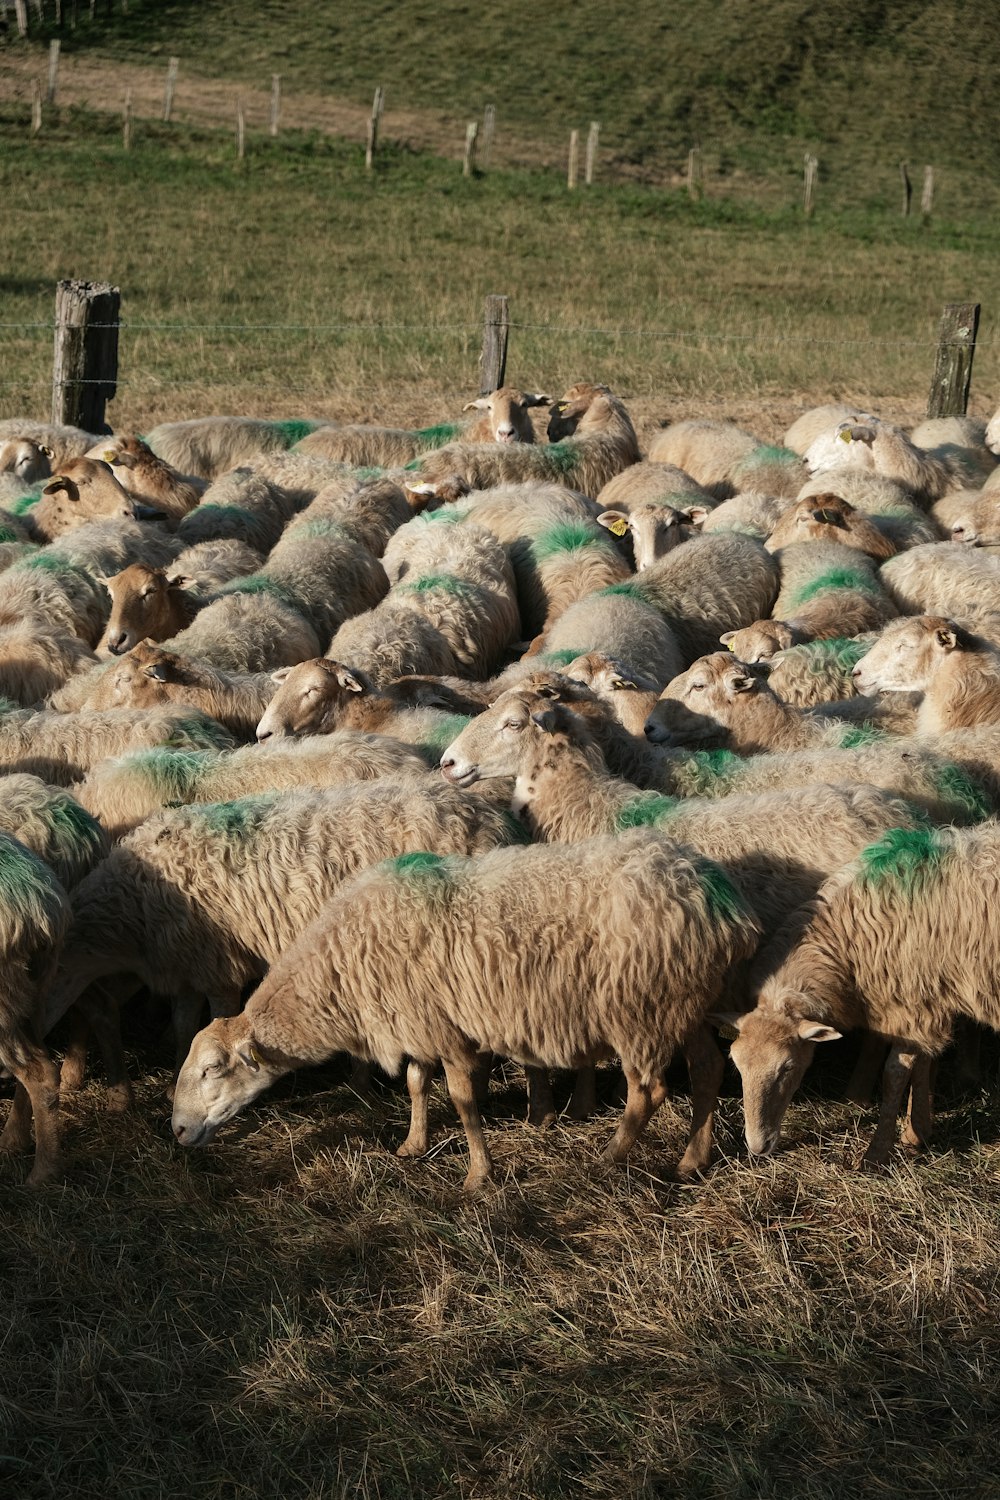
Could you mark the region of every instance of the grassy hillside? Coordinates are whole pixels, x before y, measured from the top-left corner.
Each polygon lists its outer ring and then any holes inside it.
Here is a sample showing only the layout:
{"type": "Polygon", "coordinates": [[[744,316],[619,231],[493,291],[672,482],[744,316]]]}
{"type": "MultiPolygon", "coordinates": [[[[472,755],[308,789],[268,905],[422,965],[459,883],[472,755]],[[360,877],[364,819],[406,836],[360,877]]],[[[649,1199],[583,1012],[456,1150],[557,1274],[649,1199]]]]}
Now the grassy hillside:
{"type": "Polygon", "coordinates": [[[501,124],[529,137],[533,131],[563,140],[570,126],[599,118],[607,145],[621,159],[662,167],[676,165],[694,142],[730,153],[733,167],[743,155],[804,142],[846,153],[865,166],[880,156],[995,168],[994,104],[1000,79],[1000,38],[991,9],[954,0],[836,0],[820,6],[806,0],[636,0],[628,5],[579,0],[571,7],[485,8],[460,0],[374,0],[363,7],[322,0],[303,6],[286,0],[130,0],[128,16],[81,16],[67,47],[96,48],[113,56],[148,59],[155,49],[181,55],[185,71],[252,82],[280,71],[287,86],[368,101],[375,83],[385,83],[392,107],[442,112],[461,121],[478,116],[486,102],[495,102],[501,124]]]}

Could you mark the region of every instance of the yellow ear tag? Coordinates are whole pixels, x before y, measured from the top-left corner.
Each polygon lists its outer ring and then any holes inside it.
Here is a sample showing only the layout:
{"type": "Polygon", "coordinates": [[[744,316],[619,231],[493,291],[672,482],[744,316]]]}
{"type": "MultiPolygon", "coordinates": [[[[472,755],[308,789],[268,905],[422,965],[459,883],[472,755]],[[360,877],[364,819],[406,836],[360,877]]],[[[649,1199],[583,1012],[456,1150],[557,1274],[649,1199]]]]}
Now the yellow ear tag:
{"type": "Polygon", "coordinates": [[[103,460],[108,463],[114,462],[118,455],[116,451],[112,450],[105,450],[102,456],[103,460]]]}
{"type": "Polygon", "coordinates": [[[851,434],[849,430],[845,430],[839,434],[840,440],[848,444],[850,444],[852,440],[851,434]]]}
{"type": "Polygon", "coordinates": [[[728,644],[728,648],[731,652],[735,652],[735,643],[731,641],[728,644]]]}
{"type": "Polygon", "coordinates": [[[718,1034],[723,1040],[733,1041],[737,1038],[739,1034],[736,1028],[730,1025],[718,1026],[718,1034]]]}
{"type": "Polygon", "coordinates": [[[628,524],[625,520],[619,519],[609,523],[607,528],[613,534],[620,537],[626,534],[628,530],[628,524]]]}
{"type": "Polygon", "coordinates": [[[251,1045],[249,1049],[249,1054],[253,1062],[259,1067],[263,1065],[263,1060],[253,1045],[251,1045]]]}

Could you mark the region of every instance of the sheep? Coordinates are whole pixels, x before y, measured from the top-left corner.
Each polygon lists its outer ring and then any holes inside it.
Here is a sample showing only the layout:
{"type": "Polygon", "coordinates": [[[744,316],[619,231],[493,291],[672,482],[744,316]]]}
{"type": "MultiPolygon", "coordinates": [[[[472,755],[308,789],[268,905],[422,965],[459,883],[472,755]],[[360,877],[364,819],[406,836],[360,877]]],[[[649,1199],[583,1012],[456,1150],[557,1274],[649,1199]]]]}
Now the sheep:
{"type": "Polygon", "coordinates": [[[223,593],[198,613],[191,624],[171,638],[172,650],[229,673],[248,674],[268,671],[319,655],[321,645],[314,629],[277,582],[260,573],[253,580],[243,579],[234,581],[241,587],[239,592],[223,593]]]}
{"type": "Polygon", "coordinates": [[[117,841],[166,805],[229,801],[259,792],[340,786],[354,781],[365,782],[384,776],[426,776],[427,759],[394,738],[344,728],[333,733],[297,739],[277,739],[231,751],[152,749],[100,761],[73,790],[79,804],[97,818],[109,837],[117,841]]]}
{"type": "Polygon", "coordinates": [[[26,441],[49,450],[50,462],[56,469],[74,459],[82,458],[93,445],[100,441],[99,435],[89,433],[75,426],[44,423],[22,418],[0,419],[0,443],[7,440],[26,441]]]}
{"type": "Polygon", "coordinates": [[[595,651],[580,655],[566,665],[565,675],[588,686],[608,707],[625,729],[631,734],[643,735],[646,719],[658,698],[662,685],[602,652],[595,651]]]}
{"type": "Polygon", "coordinates": [[[997,1030],[1000,1025],[996,976],[1000,964],[995,913],[999,898],[1000,833],[994,823],[973,829],[901,829],[888,832],[829,878],[802,915],[797,944],[771,964],[766,950],[761,954],[757,1006],[746,1015],[720,1017],[738,1032],[730,1053],[742,1077],[747,1144],[754,1154],[769,1154],[777,1145],[784,1113],[819,1043],[838,1039],[844,1030],[863,1027],[891,1040],[878,1127],[864,1157],[865,1164],[883,1165],[890,1156],[899,1109],[912,1079],[914,1093],[903,1142],[916,1146],[927,1142],[931,1129],[930,1094],[919,1086],[915,1063],[940,1055],[962,1015],[997,1030]]]}
{"type": "Polygon", "coordinates": [[[952,475],[946,463],[916,446],[902,429],[873,418],[863,423],[840,422],[834,430],[815,440],[805,452],[804,461],[812,475],[849,466],[871,470],[904,483],[917,500],[928,504],[940,498],[952,484],[952,475]]]}
{"type": "Polygon", "coordinates": [[[170,705],[187,705],[198,709],[244,740],[253,738],[258,723],[277,687],[270,673],[230,675],[201,661],[180,655],[149,640],[142,640],[104,671],[94,677],[90,692],[79,706],[90,710],[133,709],[170,705]]]}
{"type": "Polygon", "coordinates": [[[142,640],[163,641],[189,626],[205,601],[185,590],[182,579],[168,579],[165,570],[136,563],[104,580],[111,598],[111,610],[105,630],[96,648],[99,657],[120,656],[129,651],[142,640]]]}
{"type": "Polygon", "coordinates": [[[561,431],[571,434],[544,445],[451,442],[406,466],[415,470],[415,483],[450,492],[456,476],[472,491],[504,484],[530,482],[560,483],[594,497],[613,476],[641,458],[633,426],[621,401],[604,386],[578,385],[570,388],[552,410],[561,431]]]}
{"type": "Polygon", "coordinates": [[[333,521],[319,518],[293,521],[285,530],[258,575],[233,581],[221,590],[221,594],[245,592],[258,579],[272,581],[312,627],[321,645],[331,639],[344,621],[376,606],[389,591],[389,581],[379,560],[333,521]]]}
{"type": "MultiPolygon", "coordinates": [[[[139,826],[74,890],[72,926],[46,1006],[46,1029],[98,978],[117,973],[136,974],[153,992],[190,998],[195,1023],[205,997],[232,1014],[247,983],[258,979],[320,911],[342,879],[378,859],[415,850],[474,853],[521,836],[508,814],[438,781],[419,782],[406,776],[326,790],[299,790],[164,810],[139,826]]],[[[101,1036],[113,1034],[113,1019],[88,1003],[85,1012],[101,1036]]],[[[181,1013],[174,1018],[180,1034],[185,1023],[181,1013]]]]}
{"type": "Polygon", "coordinates": [[[61,535],[57,542],[43,549],[41,554],[51,559],[59,558],[86,570],[99,580],[115,571],[122,570],[134,562],[142,562],[152,567],[167,567],[182,549],[176,539],[159,528],[135,520],[103,518],[93,520],[61,535]]]}
{"type": "Polygon", "coordinates": [[[6,619],[0,622],[0,696],[27,707],[41,703],[69,682],[87,674],[97,662],[97,658],[86,642],[73,632],[36,615],[28,615],[19,619],[6,619]]]}
{"type": "Polygon", "coordinates": [[[1000,491],[984,489],[978,492],[963,492],[938,503],[934,508],[935,519],[949,532],[952,541],[966,545],[984,548],[1000,547],[1000,491]],[[947,521],[942,513],[948,505],[947,521]]]}
{"type": "MultiPolygon", "coordinates": [[[[769,614],[778,592],[778,564],[755,539],[735,533],[720,533],[707,537],[696,537],[673,550],[634,578],[603,591],[610,596],[637,599],[658,609],[672,630],[688,663],[715,647],[723,630],[740,628],[769,614]]],[[[614,654],[639,667],[627,654],[616,650],[614,654]]],[[[552,650],[552,635],[548,636],[546,646],[552,650]]]]}
{"type": "Polygon", "coordinates": [[[881,584],[901,613],[963,615],[996,609],[1000,579],[1000,558],[973,548],[929,544],[913,548],[888,561],[880,571],[881,584]]]}
{"type": "Polygon", "coordinates": [[[154,453],[183,473],[211,480],[263,454],[285,451],[324,423],[312,421],[272,421],[236,416],[210,416],[190,420],[159,424],[146,434],[145,440],[154,453]]]}
{"type": "Polygon", "coordinates": [[[86,456],[107,462],[115,477],[134,498],[156,509],[162,516],[178,521],[198,505],[205,488],[203,481],[186,477],[152,451],[145,441],[138,437],[121,435],[100,441],[86,456]]]}
{"type": "Polygon", "coordinates": [[[18,625],[27,620],[43,622],[50,632],[78,636],[89,648],[96,645],[103,631],[108,611],[108,598],[105,588],[83,567],[74,565],[56,547],[41,549],[0,574],[0,626],[18,625]]]}
{"type": "Polygon", "coordinates": [[[59,1099],[58,1069],[40,1041],[39,1020],[42,995],[54,968],[58,949],[68,925],[69,907],[64,891],[44,862],[15,839],[0,834],[0,1066],[15,1078],[15,1094],[0,1140],[0,1152],[5,1155],[29,1151],[31,1118],[35,1125],[35,1160],[26,1182],[35,1187],[57,1175],[60,1167],[58,1111],[59,1099]]]}
{"type": "Polygon", "coordinates": [[[97,761],[129,750],[169,743],[179,747],[224,749],[233,747],[233,738],[219,725],[195,709],[168,706],[143,710],[96,711],[73,715],[48,711],[13,710],[0,713],[0,772],[26,772],[56,785],[68,786],[82,777],[97,761]]]}
{"type": "Polygon", "coordinates": [[[380,688],[364,671],[348,667],[338,661],[321,657],[271,674],[278,687],[255,731],[259,742],[306,735],[325,735],[347,728],[386,735],[413,746],[420,746],[435,762],[443,745],[467,722],[466,718],[431,707],[414,707],[411,701],[392,688],[380,688]]]}
{"type": "Polygon", "coordinates": [[[916,722],[917,733],[928,734],[1000,722],[1000,650],[947,618],[930,614],[892,621],[853,669],[854,684],[860,693],[917,691],[923,694],[916,722]]]}
{"type": "Polygon", "coordinates": [[[801,500],[832,493],[866,514],[899,550],[942,539],[942,532],[935,519],[919,506],[906,486],[894,480],[868,470],[842,467],[821,471],[804,484],[796,497],[801,500]]]}
{"type": "Polygon", "coordinates": [[[9,773],[0,778],[0,832],[16,839],[50,867],[61,885],[69,891],[109,852],[109,836],[96,817],[65,789],[47,785],[35,775],[9,773]]]}
{"type": "Polygon", "coordinates": [[[410,674],[443,675],[458,674],[459,666],[443,633],[423,614],[404,599],[391,592],[376,609],[347,620],[334,635],[327,649],[327,656],[332,659],[346,661],[381,687],[386,687],[399,677],[410,674]]]}
{"type": "Polygon", "coordinates": [[[802,456],[816,440],[833,431],[843,422],[861,423],[873,420],[871,416],[857,409],[841,404],[828,404],[808,410],[795,420],[786,432],[782,440],[785,447],[802,456]]]}
{"type": "Polygon", "coordinates": [[[26,439],[0,439],[0,474],[14,476],[26,486],[48,479],[52,474],[51,462],[53,455],[49,448],[26,439]]]}
{"type": "Polygon", "coordinates": [[[87,458],[69,460],[44,486],[40,498],[27,514],[33,531],[40,540],[50,541],[73,528],[102,517],[123,518],[134,521],[138,518],[136,503],[115,477],[107,463],[87,458]]]}
{"type": "Polygon", "coordinates": [[[745,489],[792,498],[808,476],[801,457],[790,449],[763,444],[754,436],[731,424],[704,420],[690,420],[674,424],[657,435],[650,445],[648,459],[674,464],[690,475],[717,500],[724,500],[745,489]]]}
{"type": "Polygon", "coordinates": [[[617,536],[630,536],[636,572],[641,572],[693,535],[694,522],[708,513],[702,507],[694,507],[683,510],[663,502],[636,503],[631,510],[613,509],[603,510],[597,518],[599,524],[617,536]]]}
{"type": "Polygon", "coordinates": [[[184,548],[166,569],[168,581],[183,580],[182,586],[204,595],[211,592],[232,579],[252,573],[259,569],[264,560],[263,555],[242,541],[230,538],[205,541],[184,548]]]}
{"type": "MultiPolygon", "coordinates": [[[[628,1103],[607,1155],[622,1161],[666,1094],[662,1074],[674,1051],[692,1041],[729,965],[754,949],[757,928],[732,886],[719,869],[645,830],[575,845],[492,851],[474,860],[423,855],[382,864],[346,886],[272,970],[240,1018],[212,1026],[196,1038],[175,1092],[173,1129],[182,1145],[204,1144],[242,1106],[285,1071],[345,1049],[397,1072],[405,1055],[413,1060],[407,1077],[417,1102],[432,1065],[440,1058],[470,1146],[466,1191],[477,1190],[493,1172],[470,1079],[477,1054],[483,1047],[532,1065],[574,1067],[619,1054],[628,1082],[628,1103]],[[646,918],[639,927],[631,919],[637,910],[646,918]]],[[[400,1155],[421,1155],[427,1148],[426,1113],[418,1108],[400,1155]]],[[[695,1082],[695,1134],[700,1125],[695,1082]]]]}
{"type": "Polygon", "coordinates": [[[700,523],[700,530],[706,535],[721,531],[734,531],[754,537],[761,541],[766,539],[789,504],[789,498],[772,496],[753,490],[745,490],[709,510],[700,523]]]}
{"type": "Polygon", "coordinates": [[[976,419],[965,416],[947,417],[926,419],[910,431],[910,440],[918,448],[928,452],[943,462],[958,482],[974,487],[981,485],[996,468],[996,457],[986,445],[986,424],[976,419]]]}
{"type": "Polygon", "coordinates": [[[247,467],[240,467],[227,472],[210,485],[196,508],[188,513],[178,524],[177,536],[185,546],[212,540],[234,539],[242,542],[266,554],[274,546],[294,510],[276,485],[261,473],[247,467]]]}
{"type": "Polygon", "coordinates": [[[318,519],[331,520],[340,525],[347,534],[377,557],[382,557],[391,536],[414,516],[402,486],[390,478],[368,480],[359,485],[357,479],[351,476],[345,481],[337,481],[323,486],[298,517],[302,524],[318,519]]]}
{"type": "Polygon", "coordinates": [[[782,649],[769,658],[769,684],[777,696],[793,706],[801,708],[848,698],[855,690],[852,674],[854,668],[876,638],[875,633],[867,633],[855,638],[825,638],[782,649]]]}
{"type": "Polygon", "coordinates": [[[549,405],[551,399],[548,395],[524,393],[512,387],[503,387],[467,403],[462,410],[480,413],[469,425],[446,424],[419,430],[413,430],[356,424],[321,428],[301,441],[295,451],[353,465],[389,467],[404,465],[426,452],[454,441],[473,443],[534,443],[535,435],[529,412],[530,408],[549,405]]]}
{"type": "Polygon", "coordinates": [[[775,552],[790,544],[805,541],[826,541],[859,550],[875,560],[883,561],[897,553],[896,545],[867,516],[841,497],[828,493],[798,499],[782,514],[769,533],[766,544],[768,551],[775,552]]]}
{"type": "MultiPolygon", "coordinates": [[[[597,509],[602,513],[602,524],[609,525],[603,518],[603,514],[610,513],[626,520],[638,510],[649,508],[676,512],[689,523],[700,524],[714,505],[713,497],[688,474],[671,464],[639,461],[611,478],[596,497],[597,509]]],[[[612,526],[608,526],[620,535],[624,534],[612,526]]]]}
{"type": "Polygon", "coordinates": [[[772,554],[780,569],[781,586],[770,618],[761,618],[742,627],[726,631],[717,638],[741,660],[750,663],[771,658],[778,651],[813,639],[847,637],[879,628],[896,615],[896,608],[881,584],[872,560],[864,552],[829,541],[792,542],[772,554]]]}

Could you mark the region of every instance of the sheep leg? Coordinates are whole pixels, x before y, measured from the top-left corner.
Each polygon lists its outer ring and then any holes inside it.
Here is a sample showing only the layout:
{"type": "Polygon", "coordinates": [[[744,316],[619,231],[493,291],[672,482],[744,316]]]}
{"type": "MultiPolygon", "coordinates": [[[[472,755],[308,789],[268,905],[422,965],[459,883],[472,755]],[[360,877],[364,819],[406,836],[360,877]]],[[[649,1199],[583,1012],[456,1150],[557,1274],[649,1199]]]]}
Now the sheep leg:
{"type": "Polygon", "coordinates": [[[694,1177],[707,1169],[712,1159],[714,1116],[725,1068],[724,1057],[708,1027],[702,1025],[686,1042],[683,1049],[689,1072],[691,1089],[692,1121],[691,1130],[685,1153],[678,1164],[677,1174],[682,1180],[694,1177]]]}
{"type": "Polygon", "coordinates": [[[917,1057],[912,1076],[907,1117],[902,1136],[903,1144],[914,1149],[923,1149],[929,1142],[933,1126],[933,1081],[936,1070],[935,1061],[926,1054],[920,1053],[917,1057]]]}
{"type": "Polygon", "coordinates": [[[372,1097],[371,1083],[372,1075],[371,1064],[360,1058],[352,1057],[351,1070],[347,1085],[348,1089],[358,1097],[362,1102],[371,1103],[372,1097]]]}
{"type": "Polygon", "coordinates": [[[27,1179],[28,1186],[37,1186],[57,1175],[60,1169],[59,1115],[59,1074],[56,1064],[43,1047],[21,1038],[20,1054],[25,1060],[11,1065],[10,1070],[28,1097],[35,1128],[35,1161],[27,1179]]]}
{"type": "Polygon", "coordinates": [[[104,1065],[109,1111],[115,1113],[129,1111],[135,1102],[122,1045],[117,1003],[107,995],[94,995],[88,991],[77,1000],[77,1004],[99,1045],[104,1065]]]}
{"type": "Polygon", "coordinates": [[[893,1041],[883,1072],[881,1108],[875,1134],[862,1160],[862,1166],[880,1166],[888,1163],[895,1139],[896,1123],[905,1094],[911,1083],[914,1067],[919,1054],[902,1041],[893,1041]]]}
{"type": "Polygon", "coordinates": [[[407,1065],[406,1082],[410,1100],[411,1110],[409,1133],[396,1152],[397,1156],[407,1158],[423,1156],[429,1149],[428,1107],[431,1085],[436,1069],[436,1064],[411,1060],[407,1065]]]}
{"type": "Polygon", "coordinates": [[[15,1080],[15,1092],[6,1121],[0,1136],[0,1153],[7,1155],[23,1154],[29,1150],[31,1145],[31,1104],[28,1092],[20,1081],[15,1080]]]}
{"type": "Polygon", "coordinates": [[[556,1112],[550,1077],[547,1069],[531,1066],[525,1066],[528,1097],[528,1107],[527,1124],[537,1128],[545,1128],[555,1124],[556,1112]]]}
{"type": "Polygon", "coordinates": [[[489,1088],[495,1057],[491,1051],[485,1051],[477,1054],[472,1073],[473,1082],[477,1103],[481,1109],[488,1103],[489,1088]]]}
{"type": "Polygon", "coordinates": [[[611,1160],[619,1163],[625,1159],[650,1119],[666,1098],[667,1090],[662,1077],[655,1078],[648,1084],[642,1083],[638,1072],[623,1065],[627,1084],[627,1098],[621,1121],[604,1154],[611,1160]]]}
{"type": "Polygon", "coordinates": [[[577,1071],[574,1087],[567,1111],[570,1117],[575,1120],[585,1120],[595,1113],[597,1105],[596,1086],[596,1068],[592,1065],[587,1065],[577,1071]]]}
{"type": "Polygon", "coordinates": [[[858,1057],[845,1091],[846,1100],[864,1107],[870,1104],[880,1072],[887,1056],[888,1046],[885,1038],[877,1033],[865,1031],[858,1057]]]}
{"type": "Polygon", "coordinates": [[[70,1012],[70,1037],[62,1063],[60,1073],[60,1089],[65,1092],[75,1092],[81,1090],[86,1074],[86,1067],[89,1031],[85,1018],[75,1006],[70,1012]]]}
{"type": "Polygon", "coordinates": [[[484,1136],[472,1079],[472,1068],[469,1058],[458,1061],[443,1060],[449,1094],[462,1123],[466,1136],[469,1150],[470,1168],[463,1186],[464,1191],[468,1193],[475,1192],[487,1182],[493,1173],[493,1165],[484,1136]]]}

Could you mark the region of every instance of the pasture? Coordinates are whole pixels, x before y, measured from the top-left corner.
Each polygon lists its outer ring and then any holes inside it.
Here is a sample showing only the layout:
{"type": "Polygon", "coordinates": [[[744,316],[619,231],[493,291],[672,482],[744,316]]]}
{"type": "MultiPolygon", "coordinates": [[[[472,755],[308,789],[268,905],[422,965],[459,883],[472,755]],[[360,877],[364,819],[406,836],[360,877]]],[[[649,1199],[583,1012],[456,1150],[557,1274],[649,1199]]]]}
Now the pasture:
{"type": "MultiPolygon", "coordinates": [[[[0,1317],[0,1481],[20,1497],[245,1497],[497,1500],[838,1497],[848,1494],[986,1499],[997,1491],[1000,1110],[995,1099],[997,1052],[987,1046],[984,1087],[967,1089],[944,1067],[933,1149],[878,1176],[855,1171],[873,1116],[841,1102],[852,1048],[833,1048],[790,1111],[779,1156],[747,1161],[735,1077],[728,1075],[719,1128],[720,1159],[704,1181],[682,1186],[669,1177],[687,1134],[685,1073],[625,1168],[609,1172],[600,1158],[618,1108],[613,1075],[603,1077],[599,1117],[537,1133],[524,1128],[522,1075],[512,1067],[494,1077],[487,1123],[498,1181],[473,1200],[462,1197],[463,1143],[443,1089],[434,1092],[435,1149],[421,1162],[395,1159],[408,1111],[399,1086],[380,1085],[370,1103],[352,1095],[339,1065],[287,1079],[201,1151],[184,1154],[170,1138],[164,1011],[139,1005],[128,1017],[127,1045],[139,1103],[134,1115],[108,1114],[99,1076],[66,1103],[66,1182],[31,1192],[21,1159],[2,1163],[4,1307],[0,1317]]],[[[109,277],[122,287],[121,385],[108,417],[122,431],[208,411],[423,424],[452,417],[475,392],[483,295],[506,290],[512,298],[510,379],[543,390],[601,378],[624,396],[644,439],[664,420],[696,414],[731,417],[771,440],[805,407],[842,398],[914,421],[924,409],[942,303],[983,300],[971,411],[986,417],[1000,398],[995,185],[972,192],[957,165],[930,225],[897,217],[892,169],[873,190],[838,156],[813,221],[803,221],[791,154],[780,173],[733,174],[698,204],[665,180],[604,183],[572,198],[551,163],[527,161],[467,182],[455,162],[390,140],[367,179],[360,145],[301,130],[272,143],[253,125],[247,162],[236,165],[230,131],[213,124],[139,125],[126,155],[116,113],[74,106],[48,112],[42,134],[29,140],[22,70],[0,54],[0,181],[9,227],[0,244],[0,415],[48,414],[53,286],[61,276],[109,277]]]]}

